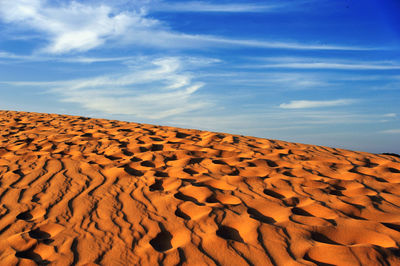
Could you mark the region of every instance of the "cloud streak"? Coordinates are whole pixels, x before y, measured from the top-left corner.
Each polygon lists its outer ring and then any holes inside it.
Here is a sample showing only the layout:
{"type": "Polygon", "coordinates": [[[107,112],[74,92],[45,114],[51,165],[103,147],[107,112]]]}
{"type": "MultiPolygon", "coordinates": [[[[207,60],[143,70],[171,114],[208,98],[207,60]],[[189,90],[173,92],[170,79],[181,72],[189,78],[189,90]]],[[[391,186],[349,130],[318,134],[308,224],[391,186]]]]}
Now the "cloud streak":
{"type": "Polygon", "coordinates": [[[380,133],[389,134],[400,134],[400,129],[390,129],[388,130],[380,131],[380,133]]]}
{"type": "Polygon", "coordinates": [[[126,32],[128,28],[148,28],[154,26],[157,22],[154,20],[144,18],[142,14],[134,12],[119,12],[106,5],[87,5],[73,1],[58,7],[52,6],[43,0],[5,0],[0,2],[0,11],[1,19],[7,23],[13,23],[18,25],[22,28],[27,26],[35,30],[44,34],[46,39],[50,42],[44,50],[45,52],[54,54],[75,51],[87,51],[103,44],[108,40],[115,39],[121,36],[126,32]]]}
{"type": "Polygon", "coordinates": [[[109,114],[128,115],[133,115],[139,117],[154,119],[159,119],[203,108],[210,105],[209,102],[195,95],[196,91],[202,87],[203,83],[197,82],[193,82],[190,74],[182,72],[181,68],[182,64],[181,59],[170,57],[153,60],[149,66],[144,66],[140,69],[136,69],[133,73],[115,76],[104,76],[88,79],[69,82],[58,88],[53,89],[52,92],[60,94],[63,102],[68,102],[77,103],[89,110],[98,111],[109,114]]]}
{"type": "MultiPolygon", "coordinates": [[[[70,1],[62,5],[51,5],[49,1],[41,0],[2,0],[0,4],[0,19],[7,23],[11,23],[17,25],[22,33],[28,28],[40,33],[41,38],[49,43],[40,51],[50,54],[62,54],[74,52],[85,52],[99,47],[108,43],[115,44],[129,45],[134,44],[140,47],[175,48],[182,48],[223,47],[227,46],[238,47],[255,47],[267,49],[319,50],[370,50],[367,48],[354,46],[328,45],[279,41],[237,39],[220,36],[188,34],[172,31],[161,21],[149,17],[144,4],[138,11],[132,10],[127,11],[117,6],[113,6],[109,3],[93,4],[70,1]]],[[[204,2],[190,2],[186,5],[168,4],[161,2],[160,5],[170,6],[171,9],[179,9],[183,12],[189,12],[189,6],[198,6],[197,11],[207,11],[246,12],[254,12],[263,10],[270,6],[251,4],[211,4],[204,2]]]]}
{"type": "Polygon", "coordinates": [[[392,118],[396,118],[397,116],[397,114],[395,113],[386,113],[388,114],[384,114],[383,117],[392,118]]]}
{"type": "Polygon", "coordinates": [[[288,103],[283,103],[279,105],[280,108],[287,109],[295,109],[316,108],[331,107],[347,105],[351,104],[355,102],[355,100],[351,99],[337,99],[339,100],[320,101],[300,100],[291,101],[288,103]]]}
{"type": "Polygon", "coordinates": [[[65,57],[67,56],[52,56],[46,55],[48,56],[40,55],[20,55],[8,52],[0,51],[0,59],[4,59],[8,61],[27,62],[41,62],[46,61],[50,62],[52,61],[56,62],[77,63],[87,64],[103,62],[126,62],[130,60],[136,59],[138,58],[134,56],[114,57],[100,57],[80,56],[70,57],[72,56],[65,57]]]}
{"type": "Polygon", "coordinates": [[[282,7],[282,4],[268,5],[263,5],[251,3],[222,4],[217,4],[208,2],[200,1],[188,1],[183,3],[159,2],[149,6],[152,11],[167,12],[219,12],[236,13],[249,12],[253,13],[258,12],[263,12],[276,10],[278,8],[282,7]]]}
{"type": "Polygon", "coordinates": [[[353,46],[329,45],[322,45],[309,43],[287,42],[272,41],[262,40],[252,40],[240,39],[226,38],[214,36],[206,35],[183,35],[176,35],[175,38],[181,38],[188,41],[193,40],[199,41],[212,44],[217,44],[237,46],[243,46],[263,48],[270,49],[282,49],[305,50],[345,50],[349,51],[354,50],[369,50],[377,48],[372,48],[353,46]]]}
{"type": "Polygon", "coordinates": [[[318,62],[314,63],[291,63],[277,64],[265,65],[265,67],[270,68],[283,68],[306,69],[326,69],[347,70],[396,70],[400,69],[400,65],[388,65],[366,64],[349,64],[333,63],[329,63],[318,62]]]}
{"type": "MultiPolygon", "coordinates": [[[[39,82],[0,82],[6,84],[13,86],[47,87],[47,92],[54,95],[62,102],[77,104],[85,109],[111,115],[128,115],[141,118],[156,119],[164,118],[212,106],[212,102],[204,97],[197,94],[198,90],[203,87],[204,83],[195,81],[192,75],[182,69],[184,64],[183,59],[176,57],[164,57],[151,60],[147,58],[150,63],[138,65],[131,70],[124,74],[110,75],[106,75],[89,78],[63,81],[39,82]]],[[[194,60],[192,57],[187,60],[194,60]]]]}
{"type": "MultiPolygon", "coordinates": [[[[262,68],[273,68],[296,69],[308,69],[317,70],[321,69],[338,70],[396,70],[400,69],[400,64],[397,62],[383,61],[385,62],[373,61],[345,60],[337,60],[316,58],[286,57],[273,57],[271,58],[265,58],[262,60],[270,61],[266,64],[261,64],[247,67],[262,68]]],[[[348,49],[352,49],[349,46],[348,49]]]]}

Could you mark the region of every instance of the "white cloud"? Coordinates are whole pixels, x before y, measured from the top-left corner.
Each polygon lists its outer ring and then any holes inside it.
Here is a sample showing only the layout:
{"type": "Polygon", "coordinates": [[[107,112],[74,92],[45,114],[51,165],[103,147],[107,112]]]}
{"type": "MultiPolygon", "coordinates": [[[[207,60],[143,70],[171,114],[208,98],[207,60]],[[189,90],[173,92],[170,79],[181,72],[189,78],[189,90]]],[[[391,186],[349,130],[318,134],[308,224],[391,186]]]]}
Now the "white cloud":
{"type": "MultiPolygon", "coordinates": [[[[243,71],[238,71],[236,72],[230,71],[231,76],[229,79],[230,82],[234,82],[235,86],[240,86],[246,88],[253,86],[268,88],[269,91],[276,90],[282,91],[283,90],[300,90],[316,88],[328,87],[332,83],[325,76],[307,73],[273,72],[265,72],[243,71]]],[[[223,77],[224,73],[220,75],[223,77]]]]}
{"type": "Polygon", "coordinates": [[[365,64],[351,64],[331,63],[316,62],[314,63],[294,63],[280,64],[276,64],[266,65],[266,67],[277,68],[288,68],[309,69],[332,69],[355,70],[393,70],[400,69],[400,65],[387,65],[365,64]]]}
{"type": "Polygon", "coordinates": [[[144,18],[142,13],[117,11],[106,5],[87,5],[73,1],[57,7],[50,5],[46,0],[4,0],[0,2],[0,15],[2,20],[8,23],[14,23],[26,29],[26,26],[43,33],[45,37],[50,43],[44,50],[49,53],[63,53],[73,51],[86,51],[94,48],[104,43],[108,40],[117,38],[127,32],[128,28],[148,28],[154,26],[157,22],[154,20],[144,18]]]}
{"type": "Polygon", "coordinates": [[[386,113],[388,114],[384,114],[383,117],[388,117],[393,118],[397,117],[397,114],[395,113],[386,113]]]}
{"type": "MultiPolygon", "coordinates": [[[[115,3],[104,2],[99,4],[93,3],[83,3],[72,1],[57,6],[45,0],[1,0],[0,5],[0,20],[17,25],[22,32],[26,33],[26,29],[32,29],[40,33],[42,39],[46,40],[49,44],[41,51],[52,54],[59,54],[71,52],[84,52],[98,47],[108,42],[113,42],[125,45],[133,44],[144,47],[171,48],[189,48],[209,46],[242,46],[275,49],[318,50],[368,50],[369,48],[350,46],[309,44],[292,42],[285,42],[262,40],[252,40],[229,38],[219,36],[186,34],[172,31],[160,21],[148,16],[145,3],[138,3],[143,6],[135,10],[125,11],[115,3]]],[[[189,2],[199,5],[204,9],[227,10],[254,10],[256,5],[249,4],[231,5],[206,4],[205,2],[189,2]]]]}
{"type": "Polygon", "coordinates": [[[22,61],[35,60],[35,57],[30,55],[18,55],[16,54],[3,51],[0,51],[0,59],[13,60],[20,60],[22,61]]]}
{"type": "Polygon", "coordinates": [[[115,62],[119,61],[122,62],[134,59],[136,57],[127,56],[125,57],[76,57],[60,58],[56,58],[52,60],[59,61],[70,63],[81,63],[88,64],[102,62],[115,62]]]}
{"type": "MultiPolygon", "coordinates": [[[[271,57],[269,58],[263,58],[261,59],[270,62],[266,64],[262,64],[251,66],[257,68],[276,68],[299,69],[324,69],[347,70],[395,70],[400,69],[400,65],[398,62],[388,61],[370,61],[348,60],[338,60],[326,58],[315,58],[293,57],[271,57]]],[[[351,47],[347,47],[348,50],[351,50],[351,47]]]]}
{"type": "MultiPolygon", "coordinates": [[[[68,56],[46,55],[48,56],[40,55],[20,55],[4,51],[0,51],[0,59],[12,60],[18,62],[20,61],[27,62],[48,61],[89,64],[103,62],[121,62],[129,66],[135,65],[141,67],[148,61],[148,57],[132,56],[108,57],[77,56],[68,56]]],[[[181,56],[181,57],[185,63],[185,68],[189,68],[209,65],[223,62],[222,60],[215,58],[207,57],[203,57],[181,56]]]]}
{"type": "Polygon", "coordinates": [[[84,56],[72,57],[70,56],[66,57],[54,56],[32,55],[20,55],[8,52],[0,51],[0,59],[4,59],[11,60],[19,62],[21,61],[26,62],[51,61],[65,62],[70,63],[79,63],[88,64],[100,62],[114,62],[121,61],[119,62],[128,61],[137,58],[132,56],[118,57],[90,57],[84,56]]]}
{"type": "Polygon", "coordinates": [[[1,52],[0,50],[0,58],[7,59],[15,59],[20,57],[11,53],[5,52],[1,52]]]}
{"type": "Polygon", "coordinates": [[[182,12],[228,12],[232,13],[241,12],[262,12],[271,11],[276,9],[282,6],[282,4],[269,5],[248,3],[224,4],[219,4],[201,1],[187,1],[183,3],[159,2],[157,2],[149,7],[151,10],[165,12],[165,11],[182,12]]]}
{"type": "Polygon", "coordinates": [[[216,36],[206,35],[193,35],[180,34],[176,35],[171,35],[175,38],[179,38],[185,41],[190,41],[203,42],[206,44],[218,44],[238,46],[243,46],[264,48],[283,49],[306,50],[370,50],[376,48],[369,48],[354,46],[328,45],[313,44],[309,43],[283,42],[276,41],[258,40],[251,40],[239,39],[225,38],[216,36]]]}
{"type": "MultiPolygon", "coordinates": [[[[76,103],[85,109],[111,115],[130,115],[143,118],[155,119],[159,119],[187,112],[212,106],[211,100],[202,97],[196,93],[204,84],[193,80],[193,76],[182,69],[185,63],[184,59],[176,57],[167,57],[150,60],[152,59],[147,58],[148,63],[136,66],[127,73],[115,75],[107,75],[90,78],[63,81],[41,82],[0,82],[5,85],[20,86],[47,87],[49,93],[56,94],[62,102],[76,103]]],[[[189,58],[189,62],[194,60],[193,58],[189,58]]],[[[144,58],[138,60],[146,61],[144,58]]]]}
{"type": "Polygon", "coordinates": [[[330,107],[346,105],[352,104],[356,101],[352,99],[337,99],[339,100],[321,101],[300,100],[295,101],[291,101],[288,103],[283,103],[278,107],[285,109],[298,109],[309,108],[330,107]]]}
{"type": "Polygon", "coordinates": [[[400,134],[400,129],[390,129],[388,130],[380,131],[380,133],[389,134],[400,134]]]}
{"type": "Polygon", "coordinates": [[[209,130],[213,131],[226,132],[272,138],[274,132],[281,132],[275,137],[283,139],[279,134],[284,134],[293,138],[293,129],[298,129],[297,133],[303,129],[308,132],[318,129],[317,132],[326,127],[331,133],[331,126],[335,124],[335,129],[342,128],[348,128],[345,131],[355,125],[370,124],[376,124],[376,120],[382,115],[374,115],[362,113],[354,113],[342,110],[327,111],[325,110],[310,110],[302,109],[294,111],[270,108],[266,109],[257,109],[256,113],[253,109],[248,109],[241,106],[240,113],[233,112],[216,107],[211,110],[195,114],[184,114],[168,119],[169,125],[176,126],[209,130]]]}

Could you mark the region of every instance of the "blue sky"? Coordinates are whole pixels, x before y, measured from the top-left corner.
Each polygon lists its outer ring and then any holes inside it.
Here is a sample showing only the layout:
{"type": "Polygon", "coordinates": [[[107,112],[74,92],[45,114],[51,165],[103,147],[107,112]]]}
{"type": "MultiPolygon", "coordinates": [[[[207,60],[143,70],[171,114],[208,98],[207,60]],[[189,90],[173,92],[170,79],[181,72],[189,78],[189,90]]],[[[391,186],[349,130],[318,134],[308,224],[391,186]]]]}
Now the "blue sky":
{"type": "Polygon", "coordinates": [[[0,109],[69,114],[209,130],[373,152],[400,152],[400,17],[400,2],[396,0],[378,0],[214,1],[118,0],[114,1],[0,0],[0,109]]]}

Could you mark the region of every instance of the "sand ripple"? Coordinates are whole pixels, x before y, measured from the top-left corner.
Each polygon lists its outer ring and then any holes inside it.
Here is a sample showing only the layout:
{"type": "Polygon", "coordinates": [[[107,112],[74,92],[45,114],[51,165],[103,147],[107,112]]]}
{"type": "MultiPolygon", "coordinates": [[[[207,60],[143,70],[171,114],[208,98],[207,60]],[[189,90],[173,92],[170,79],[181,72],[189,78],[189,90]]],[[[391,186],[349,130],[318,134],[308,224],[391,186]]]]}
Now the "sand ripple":
{"type": "Polygon", "coordinates": [[[355,265],[400,265],[400,159],[394,156],[373,154],[249,137],[202,131],[71,116],[17,112],[0,111],[0,265],[97,265],[355,265]]]}

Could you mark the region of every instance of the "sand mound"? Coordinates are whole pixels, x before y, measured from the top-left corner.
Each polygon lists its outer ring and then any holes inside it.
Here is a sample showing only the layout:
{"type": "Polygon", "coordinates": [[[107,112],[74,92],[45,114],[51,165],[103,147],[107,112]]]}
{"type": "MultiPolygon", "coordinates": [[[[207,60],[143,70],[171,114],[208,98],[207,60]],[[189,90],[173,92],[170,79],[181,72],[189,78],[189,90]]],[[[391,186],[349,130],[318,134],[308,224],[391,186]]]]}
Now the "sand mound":
{"type": "Polygon", "coordinates": [[[0,265],[33,265],[37,264],[70,265],[302,265],[400,265],[400,158],[388,155],[380,155],[256,138],[201,131],[70,116],[0,111],[0,265]]]}

